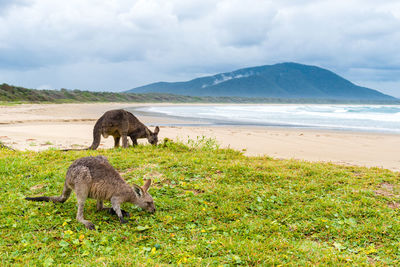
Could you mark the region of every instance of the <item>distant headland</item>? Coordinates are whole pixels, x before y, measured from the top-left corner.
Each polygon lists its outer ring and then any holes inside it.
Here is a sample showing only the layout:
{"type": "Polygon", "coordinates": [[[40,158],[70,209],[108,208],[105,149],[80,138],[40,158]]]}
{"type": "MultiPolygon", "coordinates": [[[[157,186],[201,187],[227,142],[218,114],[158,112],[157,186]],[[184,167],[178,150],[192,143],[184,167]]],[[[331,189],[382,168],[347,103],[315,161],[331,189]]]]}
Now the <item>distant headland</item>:
{"type": "Polygon", "coordinates": [[[126,92],[137,93],[164,93],[180,95],[197,96],[232,97],[272,98],[305,99],[358,100],[396,100],[396,98],[382,93],[376,90],[358,86],[334,73],[328,70],[314,66],[305,65],[296,63],[280,63],[280,64],[260,66],[241,69],[230,72],[217,74],[212,76],[203,77],[184,82],[158,82],[132,89],[126,92]]]}

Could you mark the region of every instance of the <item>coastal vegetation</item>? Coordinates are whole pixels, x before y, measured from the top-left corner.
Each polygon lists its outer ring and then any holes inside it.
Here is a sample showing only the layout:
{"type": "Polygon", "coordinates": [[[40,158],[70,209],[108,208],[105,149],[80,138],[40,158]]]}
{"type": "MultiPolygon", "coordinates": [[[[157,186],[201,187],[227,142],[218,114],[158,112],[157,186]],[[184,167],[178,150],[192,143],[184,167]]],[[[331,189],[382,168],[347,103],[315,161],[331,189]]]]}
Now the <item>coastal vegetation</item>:
{"type": "Polygon", "coordinates": [[[341,103],[348,104],[400,104],[400,100],[370,100],[366,99],[360,100],[350,100],[322,98],[290,98],[258,97],[243,97],[233,96],[227,97],[219,96],[193,96],[162,93],[127,93],[105,92],[99,92],[63,89],[59,90],[41,90],[31,89],[10,85],[4,83],[0,85],[0,105],[9,105],[23,103],[68,103],[91,102],[132,102],[141,103],[145,102],[150,103],[236,103],[308,103],[331,104],[337,104],[341,103]]]}
{"type": "Polygon", "coordinates": [[[245,157],[241,152],[228,149],[220,149],[213,139],[200,138],[183,143],[166,140],[157,146],[140,145],[133,148],[66,152],[50,149],[42,152],[16,151],[0,148],[0,251],[2,265],[16,264],[21,265],[129,265],[182,264],[195,266],[204,265],[285,265],[292,263],[299,265],[365,265],[369,264],[386,265],[398,265],[400,260],[399,221],[400,174],[379,168],[367,168],[291,160],[281,160],[268,157],[245,157]],[[101,155],[108,156],[109,161],[129,183],[142,184],[144,179],[151,178],[154,182],[150,192],[154,198],[158,212],[151,215],[129,204],[123,208],[132,214],[129,224],[121,225],[116,217],[104,212],[95,212],[96,204],[93,199],[86,202],[85,216],[98,226],[95,231],[88,230],[75,220],[76,208],[75,194],[64,205],[26,202],[24,196],[60,195],[67,168],[78,157],[101,155]]]}

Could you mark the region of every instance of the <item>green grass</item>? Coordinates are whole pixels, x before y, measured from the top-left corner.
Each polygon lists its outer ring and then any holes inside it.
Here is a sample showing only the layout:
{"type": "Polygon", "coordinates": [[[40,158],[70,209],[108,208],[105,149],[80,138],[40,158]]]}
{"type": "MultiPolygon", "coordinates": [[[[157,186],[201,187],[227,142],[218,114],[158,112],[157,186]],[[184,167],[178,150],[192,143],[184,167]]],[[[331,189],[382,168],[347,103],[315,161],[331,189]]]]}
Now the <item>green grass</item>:
{"type": "Polygon", "coordinates": [[[400,193],[399,174],[379,168],[346,167],[331,164],[313,163],[291,160],[279,160],[266,157],[245,157],[236,151],[218,148],[213,141],[203,139],[197,142],[161,144],[155,147],[149,145],[126,149],[62,152],[52,149],[42,152],[18,152],[0,148],[0,252],[2,264],[35,265],[67,264],[78,265],[144,265],[167,264],[214,265],[290,265],[358,265],[363,264],[398,265],[400,257],[400,215],[397,209],[400,193]],[[120,225],[118,219],[104,212],[96,213],[94,200],[88,200],[86,204],[85,217],[96,225],[97,231],[90,231],[75,220],[77,208],[75,195],[63,204],[32,202],[25,201],[24,196],[57,195],[61,193],[67,167],[76,159],[87,155],[106,155],[111,163],[129,183],[143,184],[143,178],[154,178],[154,185],[150,190],[158,209],[155,214],[148,214],[128,203],[123,207],[132,214],[129,224],[120,225]]]}

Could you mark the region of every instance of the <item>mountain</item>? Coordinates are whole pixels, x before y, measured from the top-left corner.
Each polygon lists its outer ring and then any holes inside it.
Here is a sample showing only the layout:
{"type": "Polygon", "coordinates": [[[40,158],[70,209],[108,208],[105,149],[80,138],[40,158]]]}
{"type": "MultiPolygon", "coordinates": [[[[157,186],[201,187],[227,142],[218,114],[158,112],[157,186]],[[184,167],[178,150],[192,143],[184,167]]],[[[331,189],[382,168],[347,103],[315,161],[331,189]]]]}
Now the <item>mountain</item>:
{"type": "Polygon", "coordinates": [[[396,100],[396,98],[384,94],[372,89],[358,86],[330,71],[319,67],[306,65],[295,63],[282,63],[278,64],[261,66],[241,69],[231,72],[223,73],[211,76],[203,77],[184,82],[162,82],[154,83],[132,89],[126,92],[135,93],[148,93],[152,92],[194,96],[218,96],[241,97],[295,98],[327,99],[348,100],[396,100]]]}

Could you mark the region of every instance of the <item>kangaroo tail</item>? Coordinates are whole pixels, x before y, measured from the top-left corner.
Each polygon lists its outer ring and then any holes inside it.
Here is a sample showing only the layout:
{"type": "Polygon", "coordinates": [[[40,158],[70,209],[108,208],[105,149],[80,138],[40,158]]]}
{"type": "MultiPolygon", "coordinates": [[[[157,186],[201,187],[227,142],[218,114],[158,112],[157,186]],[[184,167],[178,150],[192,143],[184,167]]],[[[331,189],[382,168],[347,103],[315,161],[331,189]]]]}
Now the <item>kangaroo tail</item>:
{"type": "Polygon", "coordinates": [[[63,149],[59,151],[82,151],[91,149],[89,148],[85,148],[83,149],[63,149]]]}
{"type": "Polygon", "coordinates": [[[100,143],[101,137],[101,128],[103,119],[102,118],[104,117],[102,117],[98,119],[94,127],[93,132],[93,140],[92,145],[87,149],[92,150],[96,150],[98,147],[100,143]]]}
{"type": "Polygon", "coordinates": [[[100,117],[97,121],[94,127],[93,132],[93,141],[90,147],[82,149],[63,149],[60,151],[77,151],[92,150],[96,150],[98,147],[100,143],[101,137],[101,129],[103,118],[104,117],[100,117]]]}
{"type": "Polygon", "coordinates": [[[50,197],[44,196],[40,196],[42,197],[25,197],[26,200],[35,201],[41,201],[48,202],[50,201],[50,197]]]}
{"type": "Polygon", "coordinates": [[[27,200],[34,201],[42,201],[47,202],[51,201],[55,203],[55,202],[59,202],[63,203],[70,197],[72,190],[67,184],[68,183],[64,183],[64,187],[61,196],[55,196],[47,197],[49,196],[32,197],[28,197],[24,198],[27,200]]]}

